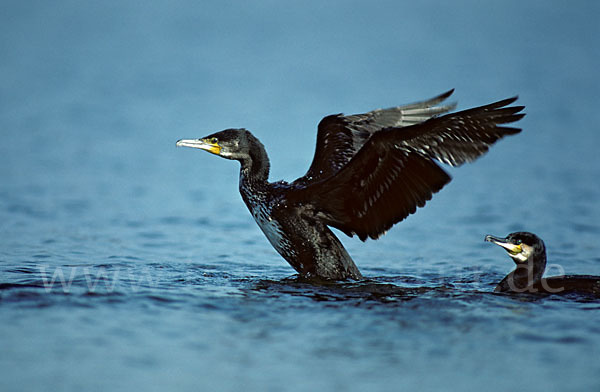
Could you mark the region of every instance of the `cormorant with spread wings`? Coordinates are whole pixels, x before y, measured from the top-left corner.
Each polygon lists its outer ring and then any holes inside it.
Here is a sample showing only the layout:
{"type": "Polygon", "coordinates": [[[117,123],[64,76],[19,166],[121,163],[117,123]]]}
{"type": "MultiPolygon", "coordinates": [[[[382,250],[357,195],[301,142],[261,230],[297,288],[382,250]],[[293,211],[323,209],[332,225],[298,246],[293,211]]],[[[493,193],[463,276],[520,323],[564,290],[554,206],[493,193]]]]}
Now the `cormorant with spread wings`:
{"type": "Polygon", "coordinates": [[[451,90],[434,98],[412,104],[347,116],[341,114],[326,116],[318,125],[317,143],[314,159],[306,175],[292,182],[268,182],[270,164],[265,148],[258,139],[245,129],[227,129],[199,139],[182,139],[176,145],[202,149],[228,159],[238,160],[241,165],[239,189],[243,199],[254,218],[272,245],[297,272],[306,277],[318,277],[328,279],[361,279],[362,275],[345,249],[329,227],[335,227],[350,236],[357,235],[363,242],[368,238],[377,239],[395,224],[413,213],[452,179],[435,161],[454,166],[472,161],[485,153],[491,145],[504,136],[519,133],[520,129],[504,125],[522,119],[524,106],[510,106],[517,98],[510,98],[483,106],[448,114],[456,105],[440,105],[454,92],[451,90]]]}

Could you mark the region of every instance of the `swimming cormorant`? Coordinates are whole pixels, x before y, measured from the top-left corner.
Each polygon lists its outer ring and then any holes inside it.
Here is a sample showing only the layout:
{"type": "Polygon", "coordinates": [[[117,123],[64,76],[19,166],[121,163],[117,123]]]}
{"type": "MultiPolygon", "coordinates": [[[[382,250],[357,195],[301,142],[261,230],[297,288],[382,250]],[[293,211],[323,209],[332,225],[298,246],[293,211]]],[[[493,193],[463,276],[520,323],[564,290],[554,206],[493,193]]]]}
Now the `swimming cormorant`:
{"type": "Polygon", "coordinates": [[[319,277],[327,279],[361,279],[362,275],[341,243],[328,226],[335,227],[349,236],[357,235],[363,242],[368,238],[377,239],[396,223],[413,213],[450,181],[450,177],[434,160],[455,166],[474,160],[485,153],[491,145],[504,136],[519,133],[521,129],[503,126],[523,118],[522,106],[510,106],[517,98],[510,98],[487,105],[442,116],[456,105],[438,105],[452,94],[451,90],[434,98],[412,104],[347,116],[340,114],[330,115],[322,119],[318,126],[316,149],[312,164],[305,175],[292,182],[268,182],[269,160],[263,144],[247,129],[227,129],[199,139],[179,140],[175,145],[202,149],[227,159],[237,160],[241,163],[239,189],[244,201],[257,223],[273,246],[294,269],[304,277],[319,277]]]}
{"type": "Polygon", "coordinates": [[[542,278],[546,267],[546,251],[544,242],[535,234],[528,232],[516,232],[510,234],[505,238],[500,238],[490,235],[485,236],[485,241],[491,242],[504,248],[515,263],[517,268],[506,276],[496,287],[495,292],[532,293],[562,294],[574,292],[592,294],[600,296],[600,276],[584,275],[570,275],[542,278]]]}

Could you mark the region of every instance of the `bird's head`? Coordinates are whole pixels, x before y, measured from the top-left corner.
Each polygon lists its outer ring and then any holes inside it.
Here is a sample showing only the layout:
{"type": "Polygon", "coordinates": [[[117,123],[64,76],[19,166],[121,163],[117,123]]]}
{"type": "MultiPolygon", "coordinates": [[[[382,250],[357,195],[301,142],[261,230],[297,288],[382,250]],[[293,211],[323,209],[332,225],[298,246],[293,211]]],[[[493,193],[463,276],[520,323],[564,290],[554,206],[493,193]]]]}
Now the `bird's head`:
{"type": "Polygon", "coordinates": [[[250,143],[249,139],[254,137],[246,129],[227,129],[199,139],[182,139],[176,142],[176,146],[196,148],[204,150],[227,159],[242,160],[249,156],[250,143]]]}
{"type": "Polygon", "coordinates": [[[505,238],[501,238],[486,234],[485,241],[493,243],[500,246],[506,250],[509,255],[517,265],[525,263],[534,256],[545,255],[545,246],[543,241],[539,237],[532,233],[528,232],[515,232],[510,234],[505,238]]]}
{"type": "Polygon", "coordinates": [[[176,142],[176,146],[190,147],[205,150],[211,153],[227,159],[236,160],[240,162],[243,175],[256,180],[267,180],[269,175],[269,170],[270,166],[268,157],[265,149],[261,142],[246,129],[227,129],[199,139],[182,139],[176,142]]]}

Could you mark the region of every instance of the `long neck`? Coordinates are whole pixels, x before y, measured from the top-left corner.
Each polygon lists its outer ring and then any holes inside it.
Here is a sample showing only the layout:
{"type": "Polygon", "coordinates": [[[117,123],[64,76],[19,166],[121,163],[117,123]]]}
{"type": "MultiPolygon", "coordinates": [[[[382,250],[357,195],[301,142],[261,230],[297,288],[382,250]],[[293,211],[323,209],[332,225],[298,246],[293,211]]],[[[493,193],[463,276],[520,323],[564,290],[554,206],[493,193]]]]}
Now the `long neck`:
{"type": "Polygon", "coordinates": [[[256,183],[265,182],[268,180],[270,165],[268,156],[262,143],[256,138],[250,134],[248,136],[248,154],[240,159],[241,166],[240,177],[240,181],[247,181],[251,183],[256,183]]]}
{"type": "Polygon", "coordinates": [[[535,286],[540,282],[545,270],[546,264],[546,256],[545,251],[541,252],[535,252],[526,262],[517,264],[517,268],[509,274],[500,282],[496,288],[496,291],[505,292],[536,292],[535,286]]]}

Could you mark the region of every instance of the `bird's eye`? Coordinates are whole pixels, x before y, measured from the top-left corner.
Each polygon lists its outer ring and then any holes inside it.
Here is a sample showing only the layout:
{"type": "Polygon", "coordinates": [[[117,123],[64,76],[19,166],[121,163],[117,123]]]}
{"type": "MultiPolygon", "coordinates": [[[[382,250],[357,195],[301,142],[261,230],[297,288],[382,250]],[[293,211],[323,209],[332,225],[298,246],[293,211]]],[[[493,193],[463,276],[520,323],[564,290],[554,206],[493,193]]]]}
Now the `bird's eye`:
{"type": "Polygon", "coordinates": [[[213,137],[209,140],[211,144],[216,144],[218,143],[218,139],[215,137],[213,137]]]}
{"type": "Polygon", "coordinates": [[[520,239],[519,238],[516,242],[517,246],[518,245],[522,244],[522,240],[520,239]]]}

